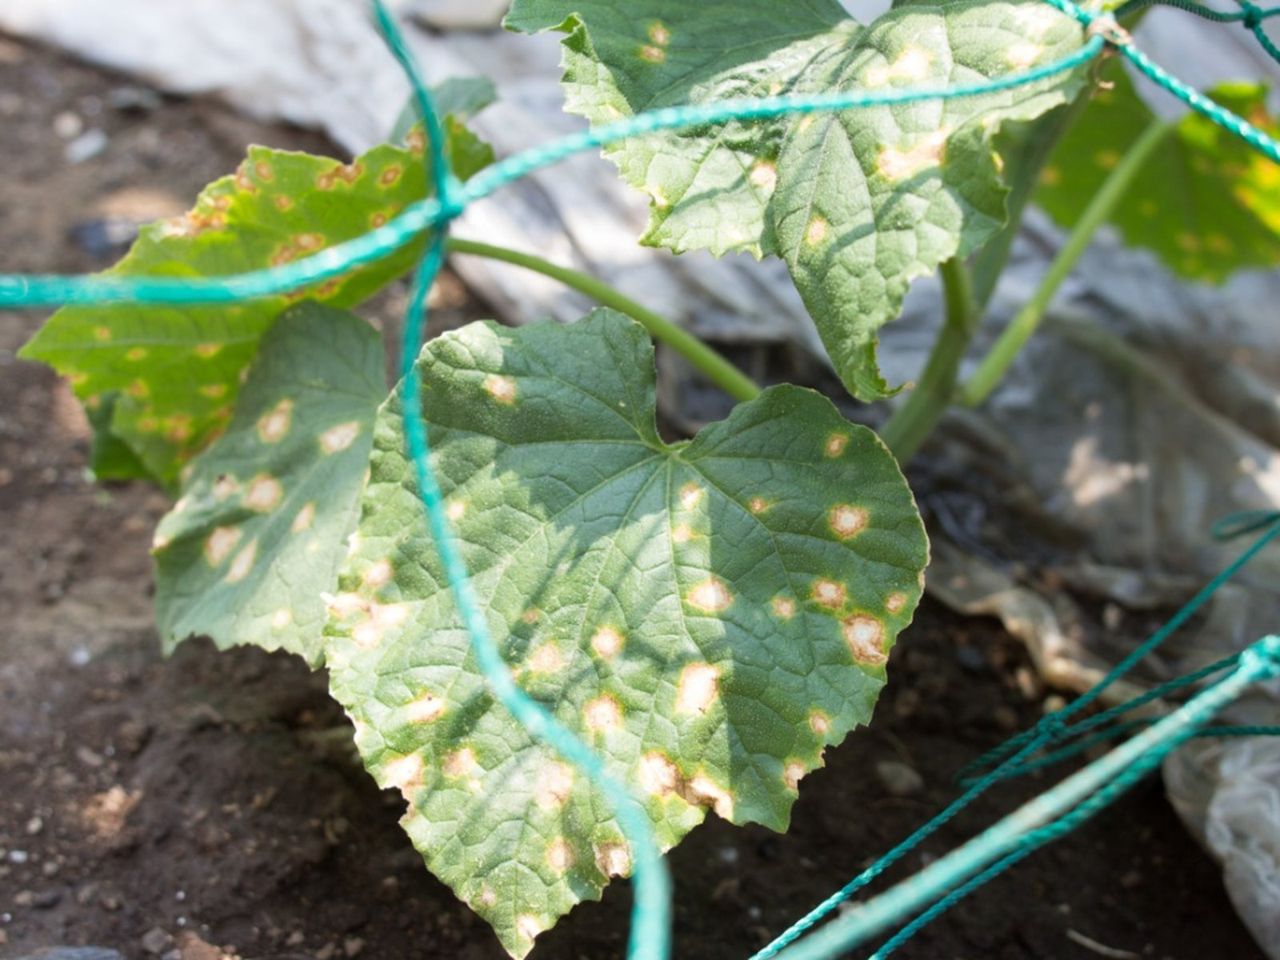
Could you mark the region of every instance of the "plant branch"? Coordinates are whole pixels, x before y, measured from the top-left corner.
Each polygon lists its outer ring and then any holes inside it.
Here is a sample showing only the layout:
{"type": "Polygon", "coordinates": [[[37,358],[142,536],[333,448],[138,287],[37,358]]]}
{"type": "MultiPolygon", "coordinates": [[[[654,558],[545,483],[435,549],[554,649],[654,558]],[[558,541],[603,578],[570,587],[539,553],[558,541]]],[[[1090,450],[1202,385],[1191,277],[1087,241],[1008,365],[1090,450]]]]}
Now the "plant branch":
{"type": "Polygon", "coordinates": [[[918,384],[884,426],[880,435],[900,463],[905,463],[915,454],[953,400],[960,362],[977,327],[978,314],[970,271],[961,260],[954,258],[943,263],[940,269],[945,301],[945,319],[918,384]]]}
{"type": "Polygon", "coordinates": [[[652,311],[599,280],[579,271],[559,266],[540,257],[513,249],[452,237],[447,240],[447,249],[450,253],[479,256],[519,266],[552,278],[606,306],[625,314],[638,322],[656,339],[666,344],[686,359],[712,382],[738,401],[750,400],[759,395],[762,389],[721,354],[670,320],[652,311]]]}
{"type": "Polygon", "coordinates": [[[1038,327],[1054,296],[1092,240],[1096,232],[1114,210],[1148,159],[1174,128],[1167,121],[1155,120],[1142,133],[1093,196],[1032,297],[1014,317],[960,393],[960,400],[969,407],[981,404],[1000,382],[1022,348],[1038,327]]]}

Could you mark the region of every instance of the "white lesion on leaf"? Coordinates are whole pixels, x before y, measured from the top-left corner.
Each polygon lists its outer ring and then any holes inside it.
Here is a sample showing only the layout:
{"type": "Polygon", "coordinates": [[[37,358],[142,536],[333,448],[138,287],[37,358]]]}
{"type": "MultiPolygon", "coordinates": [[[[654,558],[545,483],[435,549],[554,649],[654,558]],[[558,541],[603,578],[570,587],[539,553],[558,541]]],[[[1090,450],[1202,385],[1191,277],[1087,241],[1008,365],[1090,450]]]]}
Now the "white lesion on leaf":
{"type": "Polygon", "coordinates": [[[793,791],[798,791],[799,782],[805,775],[807,771],[803,763],[797,760],[788,760],[784,766],[783,777],[784,782],[788,788],[793,791]]]}
{"type": "Polygon", "coordinates": [[[1031,67],[1044,54],[1044,47],[1039,44],[1024,42],[1012,44],[1006,49],[1004,55],[1007,63],[1016,69],[1025,69],[1031,67]]]}
{"type": "Polygon", "coordinates": [[[837,504],[831,508],[828,514],[828,523],[832,531],[841,539],[848,539],[858,534],[867,526],[869,515],[866,509],[846,504],[837,504]]]}
{"type": "Polygon", "coordinates": [[[604,876],[608,878],[627,875],[631,868],[631,861],[629,849],[625,843],[619,842],[602,842],[594,845],[593,850],[597,867],[604,876]]]}
{"type": "Polygon", "coordinates": [[[824,444],[824,455],[828,458],[837,458],[843,453],[847,446],[850,438],[848,434],[840,432],[829,434],[824,444]]]}
{"type": "Polygon", "coordinates": [[[809,725],[811,730],[820,737],[824,737],[831,730],[831,725],[829,716],[821,710],[815,709],[810,711],[808,718],[809,725]]]}
{"type": "Polygon", "coordinates": [[[951,131],[944,127],[930,133],[909,148],[901,149],[895,146],[884,146],[877,157],[876,166],[879,173],[889,181],[901,181],[926,170],[938,167],[944,161],[947,141],[951,131]]]}
{"type": "Polygon", "coordinates": [[[259,438],[265,443],[278,443],[287,435],[291,423],[293,408],[293,401],[287,398],[280,401],[257,421],[257,431],[259,438]]]}
{"type": "Polygon", "coordinates": [[[890,594],[886,601],[886,610],[891,614],[896,614],[902,611],[905,607],[908,601],[907,595],[901,592],[895,592],[890,594]]]}
{"type": "Polygon", "coordinates": [[[734,600],[733,594],[725,583],[716,577],[710,577],[696,585],[690,590],[686,598],[689,605],[698,610],[708,613],[719,613],[731,606],[734,600]]]}
{"type": "Polygon", "coordinates": [[[242,534],[239,528],[225,526],[214,529],[205,542],[204,555],[210,566],[215,567],[220,566],[228,557],[238,542],[242,534]]]}
{"type": "Polygon", "coordinates": [[[412,795],[424,786],[425,763],[419,753],[413,752],[384,762],[380,769],[384,785],[399,790],[406,800],[412,801],[412,795]]]}
{"type": "Polygon", "coordinates": [[[918,82],[928,77],[932,58],[928,50],[916,45],[909,45],[890,63],[877,64],[868,68],[863,75],[862,86],[870,88],[880,87],[894,81],[918,82]]]}
{"type": "Polygon", "coordinates": [[[695,483],[687,483],[679,490],[678,495],[680,507],[685,510],[692,510],[698,506],[705,494],[704,488],[695,483]]]}
{"type": "Polygon", "coordinates": [[[573,768],[561,761],[550,761],[539,772],[535,786],[535,802],[543,810],[561,809],[568,801],[571,795],[575,777],[573,768]]]}
{"type": "Polygon", "coordinates": [[[592,650],[602,659],[609,661],[617,657],[624,645],[624,638],[621,632],[613,626],[606,625],[599,628],[593,635],[590,642],[592,650]]]}
{"type": "Polygon", "coordinates": [[[279,480],[266,474],[259,474],[249,482],[242,504],[252,510],[264,513],[271,511],[280,503],[283,497],[283,488],[279,480]]]}
{"type": "Polygon", "coordinates": [[[814,600],[823,606],[832,609],[837,609],[844,604],[847,593],[845,586],[835,581],[824,578],[819,578],[812,584],[811,593],[814,600]]]}
{"type": "Polygon", "coordinates": [[[566,661],[558,645],[553,641],[547,641],[534,648],[528,659],[527,664],[530,671],[537,674],[555,674],[564,668],[566,661]]]}
{"type": "Polygon", "coordinates": [[[375,590],[391,582],[394,576],[394,570],[389,559],[384,558],[373,563],[363,572],[362,581],[365,587],[371,590],[375,590]]]}
{"type": "Polygon", "coordinates": [[[796,605],[793,599],[782,595],[778,595],[773,598],[770,605],[773,613],[776,617],[782,620],[790,620],[794,615],[796,611],[796,605]]]}
{"type": "Polygon", "coordinates": [[[361,428],[360,422],[354,420],[333,426],[320,435],[319,441],[322,452],[328,456],[348,449],[360,434],[361,428]]]}
{"type": "Polygon", "coordinates": [[[884,624],[879,620],[867,614],[858,614],[848,618],[842,622],[842,632],[855,662],[862,664],[879,665],[888,661],[883,646],[885,638],[884,624]]]}
{"type": "Polygon", "coordinates": [[[829,225],[826,219],[819,215],[814,215],[805,227],[804,240],[808,246],[817,246],[823,243],[827,238],[829,225]]]}
{"type": "Polygon", "coordinates": [[[483,388],[495,401],[505,405],[514,405],[517,397],[517,388],[515,380],[509,376],[490,374],[484,379],[483,388]]]}
{"type": "Polygon", "coordinates": [[[545,853],[546,862],[553,872],[560,874],[566,873],[572,865],[574,860],[572,848],[564,837],[555,837],[547,845],[545,853]]]}
{"type": "Polygon", "coordinates": [[[292,611],[287,607],[278,608],[272,616],[271,624],[274,629],[279,630],[284,629],[292,623],[293,618],[292,611]]]}
{"type": "Polygon", "coordinates": [[[257,546],[257,540],[252,540],[244,547],[240,551],[232,561],[225,578],[226,583],[237,583],[245,579],[251,571],[256,560],[257,546]]]}
{"type": "Polygon", "coordinates": [[[404,717],[409,723],[418,724],[433,723],[443,715],[446,709],[445,699],[430,692],[425,692],[404,706],[404,717]]]}
{"type": "Polygon", "coordinates": [[[687,664],[681,671],[677,684],[675,709],[678,714],[706,714],[719,695],[719,680],[721,672],[719,667],[700,662],[687,664]]]}
{"type": "Polygon", "coordinates": [[[622,707],[616,698],[608,694],[604,694],[587,702],[583,710],[583,717],[586,728],[591,732],[600,733],[612,731],[622,727],[622,707]]]}
{"type": "Polygon", "coordinates": [[[302,507],[295,516],[290,528],[292,532],[297,533],[303,532],[310,528],[314,520],[316,509],[314,502],[309,502],[302,507]]]}

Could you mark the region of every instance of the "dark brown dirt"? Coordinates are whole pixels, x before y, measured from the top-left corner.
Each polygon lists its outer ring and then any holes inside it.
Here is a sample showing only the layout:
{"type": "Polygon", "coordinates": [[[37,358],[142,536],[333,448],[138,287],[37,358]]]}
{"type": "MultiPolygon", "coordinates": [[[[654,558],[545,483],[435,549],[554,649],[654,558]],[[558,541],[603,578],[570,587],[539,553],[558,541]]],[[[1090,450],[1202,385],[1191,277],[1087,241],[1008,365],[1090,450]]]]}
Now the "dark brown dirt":
{"type": "MultiPolygon", "coordinates": [[[[341,713],[300,662],[247,649],[221,655],[199,642],[162,661],[149,623],[149,529],[167,505],[141,486],[94,487],[85,476],[86,431],[75,403],[49,371],[14,360],[13,353],[41,321],[35,314],[0,315],[0,830],[0,957],[19,957],[44,946],[91,944],[115,948],[129,958],[168,953],[186,960],[242,958],[501,958],[490,931],[428,874],[398,828],[399,800],[378,790],[353,759],[341,713]]],[[[830,754],[829,766],[806,780],[787,835],[708,822],[671,856],[678,891],[676,956],[702,959],[743,958],[953,797],[951,777],[964,762],[1036,718],[1044,704],[1019,648],[988,622],[961,621],[929,603],[892,658],[891,682],[873,726],[830,754]],[[893,797],[874,771],[878,761],[901,761],[923,774],[924,786],[909,797],[893,797]]],[[[313,136],[245,123],[210,103],[168,100],[142,111],[111,107],[124,80],[0,38],[0,161],[0,272],[95,269],[104,263],[68,237],[69,229],[105,209],[182,207],[202,184],[233,168],[248,140],[322,149],[313,136]],[[106,152],[82,165],[66,165],[54,117],[71,110],[110,136],[106,152]]],[[[1081,936],[1133,957],[1196,960],[1259,957],[1225,899],[1217,869],[1185,834],[1152,781],[1075,835],[1040,853],[957,908],[899,953],[906,960],[1095,958],[1081,936]]],[[[615,884],[601,904],[583,905],[546,938],[534,958],[621,957],[630,898],[625,884],[615,884]]],[[[1034,780],[999,791],[906,860],[897,875],[916,869],[1047,783],[1034,780]]]]}

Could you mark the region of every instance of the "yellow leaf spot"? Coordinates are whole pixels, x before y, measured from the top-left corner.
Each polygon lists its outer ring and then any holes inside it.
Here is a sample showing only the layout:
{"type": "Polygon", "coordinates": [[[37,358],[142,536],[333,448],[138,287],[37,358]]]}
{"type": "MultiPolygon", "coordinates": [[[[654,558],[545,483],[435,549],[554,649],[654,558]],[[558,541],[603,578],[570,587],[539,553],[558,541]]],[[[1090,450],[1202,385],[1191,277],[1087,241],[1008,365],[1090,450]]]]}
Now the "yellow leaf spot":
{"type": "Polygon", "coordinates": [[[242,581],[251,571],[256,559],[257,543],[255,539],[249,542],[233,559],[225,579],[226,583],[236,583],[242,581]]]}
{"type": "Polygon", "coordinates": [[[672,531],[672,541],[679,544],[685,543],[693,539],[694,533],[692,529],[686,524],[678,524],[672,531]]]}
{"type": "Polygon", "coordinates": [[[612,660],[620,653],[624,644],[624,638],[618,630],[610,626],[606,626],[597,630],[591,639],[591,647],[598,656],[605,660],[612,660]]]}
{"type": "Polygon", "coordinates": [[[425,765],[420,755],[416,753],[410,753],[383,763],[381,769],[383,785],[397,789],[408,799],[413,792],[421,788],[424,783],[423,777],[425,765]]]}
{"type": "Polygon", "coordinates": [[[704,775],[695,776],[689,783],[687,791],[691,802],[698,803],[711,806],[719,816],[726,820],[732,820],[734,806],[732,798],[728,791],[718,785],[704,775]]]}
{"type": "Polygon", "coordinates": [[[877,159],[877,170],[889,181],[899,181],[915,175],[923,170],[935,167],[942,163],[949,130],[944,128],[933,132],[909,149],[901,150],[895,147],[883,147],[877,159]]]}
{"type": "Polygon", "coordinates": [[[806,243],[811,246],[816,246],[822,243],[827,236],[828,230],[828,224],[826,220],[820,216],[816,216],[811,219],[806,228],[804,238],[806,243]]]}
{"type": "Polygon", "coordinates": [[[496,401],[505,405],[515,404],[517,392],[516,383],[511,377],[491,374],[487,376],[483,384],[484,390],[492,396],[496,401]]]}
{"type": "Polygon", "coordinates": [[[417,698],[406,705],[404,714],[407,721],[414,724],[431,723],[437,720],[446,711],[446,704],[444,699],[429,692],[425,692],[417,698]]]}
{"type": "Polygon", "coordinates": [[[386,559],[381,559],[370,566],[365,572],[362,579],[365,586],[371,590],[375,590],[387,584],[393,579],[394,572],[390,561],[386,559]]]}
{"type": "Polygon", "coordinates": [[[573,862],[572,849],[563,837],[554,838],[546,847],[546,860],[549,867],[555,872],[561,874],[567,872],[573,862]]]}
{"type": "Polygon", "coordinates": [[[883,646],[885,633],[883,624],[875,618],[865,615],[857,615],[845,620],[842,624],[842,631],[855,662],[876,665],[883,664],[887,659],[883,646]]]}
{"type": "Polygon", "coordinates": [[[293,206],[293,202],[290,197],[283,195],[276,195],[274,198],[274,203],[277,209],[282,212],[288,212],[293,206]]]}
{"type": "Polygon", "coordinates": [[[148,385],[140,379],[135,379],[126,387],[124,392],[128,395],[136,399],[144,399],[149,396],[150,391],[148,385]]]}
{"type": "Polygon", "coordinates": [[[1212,252],[1220,254],[1227,254],[1231,253],[1233,249],[1233,245],[1228,237],[1220,233],[1208,233],[1204,239],[1206,247],[1212,252]]]}
{"type": "Polygon", "coordinates": [[[225,561],[241,537],[241,532],[238,528],[230,527],[219,527],[214,530],[207,539],[204,548],[204,555],[210,566],[218,566],[225,561]]]}
{"type": "Polygon", "coordinates": [[[602,874],[607,877],[624,876],[630,872],[631,866],[629,850],[625,844],[605,842],[594,845],[593,850],[597,867],[602,874]]]}
{"type": "Polygon", "coordinates": [[[535,788],[535,801],[541,809],[560,809],[568,800],[571,794],[575,776],[573,770],[568,764],[558,761],[552,761],[541,770],[535,788]]]}
{"type": "Polygon", "coordinates": [[[896,614],[900,612],[906,605],[908,601],[908,597],[904,594],[900,592],[891,593],[886,602],[886,608],[889,613],[896,614]]]}
{"type": "Polygon", "coordinates": [[[536,917],[526,914],[518,917],[516,923],[516,927],[518,935],[526,940],[533,941],[538,935],[542,929],[539,921],[536,917]]]}
{"type": "Polygon", "coordinates": [[[932,57],[927,50],[917,46],[908,46],[892,63],[873,66],[864,74],[863,87],[880,87],[894,80],[917,81],[927,78],[932,57]]]}
{"type": "Polygon", "coordinates": [[[1200,251],[1200,240],[1195,234],[1183,231],[1176,235],[1175,242],[1179,248],[1188,253],[1194,253],[1200,251]]]}
{"type": "Polygon", "coordinates": [[[290,428],[293,406],[293,402],[287,398],[281,400],[275,407],[259,419],[257,425],[257,432],[260,439],[265,443],[276,443],[282,440],[287,434],[290,428]]]}
{"type": "Polygon", "coordinates": [[[140,361],[146,358],[148,353],[146,349],[142,347],[134,347],[127,351],[125,355],[126,360],[134,362],[140,361]]]}
{"type": "Polygon", "coordinates": [[[484,887],[477,898],[478,903],[482,906],[491,908],[497,904],[497,895],[490,887],[484,887]]]}
{"type": "Polygon", "coordinates": [[[220,383],[202,385],[199,389],[200,394],[211,399],[219,399],[226,395],[228,390],[227,385],[220,383]]]}
{"type": "Polygon", "coordinates": [[[288,607],[278,609],[273,615],[271,621],[272,627],[278,630],[286,628],[292,623],[292,612],[288,607]]]}
{"type": "Polygon", "coordinates": [[[767,161],[759,161],[752,167],[749,177],[751,183],[757,187],[767,192],[771,192],[775,189],[777,181],[777,171],[774,163],[767,161]]]}
{"type": "Polygon", "coordinates": [[[817,579],[812,586],[812,596],[820,605],[836,610],[844,604],[846,596],[846,589],[842,584],[826,579],[817,579]]]}
{"type": "Polygon", "coordinates": [[[320,445],[323,452],[330,455],[344,450],[350,447],[360,433],[361,428],[359,421],[350,421],[330,428],[320,435],[320,445]]]}
{"type": "Polygon", "coordinates": [[[640,785],[648,794],[656,796],[669,796],[675,792],[681,780],[677,766],[666,756],[658,752],[650,752],[641,758],[638,772],[640,785]]]}
{"type": "Polygon", "coordinates": [[[782,596],[775,596],[771,602],[771,607],[774,615],[783,620],[787,620],[791,619],[795,612],[796,608],[795,602],[790,598],[782,596]]]}
{"type": "Polygon", "coordinates": [[[840,504],[831,508],[828,515],[828,523],[833,532],[841,539],[848,539],[860,533],[866,526],[868,522],[868,513],[865,509],[845,504],[840,504]]]}
{"type": "Polygon", "coordinates": [[[655,21],[649,26],[648,33],[649,39],[655,44],[662,47],[667,46],[670,41],[670,30],[660,21],[655,21]]]}
{"type": "Polygon", "coordinates": [[[1007,63],[1016,69],[1025,69],[1033,65],[1044,52],[1044,48],[1040,45],[1032,43],[1017,43],[1009,46],[1005,51],[1005,58],[1007,63]]]}
{"type": "Polygon", "coordinates": [[[705,714],[718,696],[720,669],[707,663],[690,663],[682,669],[677,685],[676,700],[676,712],[683,714],[705,714]]]}
{"type": "Polygon", "coordinates": [[[209,359],[217,355],[222,350],[222,345],[215,343],[203,343],[198,345],[194,349],[194,353],[202,359],[209,359]]]}
{"type": "Polygon", "coordinates": [[[254,171],[258,180],[265,182],[271,182],[274,177],[272,168],[265,160],[259,160],[254,165],[254,171]]]}
{"type": "Polygon", "coordinates": [[[1095,161],[1098,166],[1104,169],[1112,169],[1118,164],[1121,158],[1116,150],[1106,149],[1098,152],[1095,156],[1095,161]]]}
{"type": "Polygon", "coordinates": [[[614,697],[606,694],[592,700],[587,703],[584,709],[584,721],[587,729],[593,732],[606,732],[620,728],[622,721],[622,710],[620,705],[614,697]]]}
{"type": "Polygon", "coordinates": [[[768,511],[770,504],[764,498],[756,496],[750,499],[747,504],[749,511],[753,514],[758,515],[768,511]]]}
{"type": "Polygon", "coordinates": [[[379,183],[384,187],[390,187],[397,183],[403,172],[402,168],[398,165],[393,164],[387,167],[379,176],[379,183]]]}
{"type": "Polygon", "coordinates": [[[849,435],[842,433],[834,433],[829,435],[824,445],[824,453],[826,457],[831,458],[839,457],[844,451],[848,445],[849,435]]]}
{"type": "Polygon", "coordinates": [[[469,777],[480,769],[473,750],[467,746],[449,754],[445,757],[442,767],[444,774],[448,777],[454,779],[469,777]]]}
{"type": "Polygon", "coordinates": [[[281,483],[270,475],[260,474],[250,481],[243,502],[245,506],[252,510],[265,513],[271,511],[279,504],[283,497],[283,489],[281,483]]]}
{"type": "Polygon", "coordinates": [[[811,730],[816,734],[820,736],[825,736],[830,730],[830,721],[827,715],[821,711],[815,710],[810,712],[808,720],[811,730]]]}
{"type": "Polygon", "coordinates": [[[653,45],[642,45],[639,50],[639,57],[643,60],[654,64],[662,63],[665,59],[666,54],[660,47],[653,45]]]}
{"type": "Polygon", "coordinates": [[[316,507],[314,503],[307,503],[300,509],[291,525],[291,531],[295,533],[302,532],[310,528],[315,516],[316,507]]]}
{"type": "Polygon", "coordinates": [[[112,335],[110,329],[104,326],[99,326],[94,328],[93,332],[95,339],[101,342],[105,342],[110,340],[112,335]]]}
{"type": "Polygon", "coordinates": [[[559,647],[553,642],[549,641],[536,647],[530,656],[528,663],[529,669],[535,673],[544,674],[556,673],[564,667],[565,661],[559,647]]]}
{"type": "Polygon", "coordinates": [[[1062,173],[1058,167],[1050,165],[1043,168],[1040,177],[1041,183],[1051,187],[1058,186],[1062,181],[1062,173]]]}
{"type": "Polygon", "coordinates": [[[728,608],[733,602],[733,595],[726,585],[720,580],[712,576],[693,587],[686,598],[690,606],[708,613],[718,613],[728,608]]]}
{"type": "Polygon", "coordinates": [[[796,760],[792,760],[785,763],[783,778],[786,785],[791,791],[798,791],[798,787],[800,780],[804,777],[806,770],[803,764],[796,760]]]}
{"type": "Polygon", "coordinates": [[[704,494],[703,488],[693,483],[689,483],[682,487],[679,492],[679,498],[680,506],[686,510],[692,510],[698,505],[704,494]]]}

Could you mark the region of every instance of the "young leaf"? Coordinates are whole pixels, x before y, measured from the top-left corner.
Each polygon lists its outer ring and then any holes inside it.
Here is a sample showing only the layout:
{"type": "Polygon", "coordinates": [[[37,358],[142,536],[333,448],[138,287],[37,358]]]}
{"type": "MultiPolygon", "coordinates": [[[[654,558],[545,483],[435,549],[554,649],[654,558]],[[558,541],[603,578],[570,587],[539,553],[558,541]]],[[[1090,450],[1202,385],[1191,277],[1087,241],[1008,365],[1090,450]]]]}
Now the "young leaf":
{"type": "MultiPolygon", "coordinates": [[[[1188,113],[1149,159],[1110,217],[1128,244],[1148,248],[1181,276],[1219,283],[1240,268],[1280,265],[1280,173],[1275,165],[1233,135],[1197,113],[1188,113]]],[[[1108,73],[1110,88],[1103,87],[1065,137],[1043,172],[1035,199],[1058,223],[1070,228],[1083,208],[1083,199],[1093,195],[1133,143],[1156,118],[1137,93],[1126,71],[1117,62],[1108,73]]],[[[1264,129],[1280,133],[1280,123],[1266,112],[1266,88],[1254,84],[1232,83],[1208,91],[1211,97],[1264,129]]]]}
{"type": "MultiPolygon", "coordinates": [[[[136,451],[148,471],[166,485],[174,486],[182,466],[226,426],[243,371],[256,352],[259,338],[286,306],[305,297],[339,307],[353,306],[411,267],[422,248],[419,242],[367,267],[303,291],[236,304],[200,307],[123,305],[62,308],[20,352],[24,358],[43,360],[68,377],[82,400],[118,393],[109,430],[136,451]]],[[[327,158],[253,147],[237,173],[207,186],[190,214],[146,227],[128,255],[109,272],[122,275],[213,277],[283,264],[360,235],[385,222],[428,192],[423,156],[424,143],[420,130],[407,150],[385,144],[346,164],[327,158]]],[[[450,154],[458,176],[469,176],[492,160],[492,152],[456,122],[448,125],[450,154]]]]}
{"type": "Polygon", "coordinates": [[[354,529],[371,446],[374,414],[386,395],[381,340],[369,324],[347,313],[306,301],[284,313],[264,336],[226,433],[193,461],[182,498],[158,526],[155,549],[158,627],[166,650],[192,635],[208,635],[221,649],[239,643],[298,653],[315,666],[321,660],[320,639],[325,616],[322,594],[334,591],[348,536],[354,529]]]}
{"type": "MultiPolygon", "coordinates": [[[[454,529],[491,629],[520,684],[602,753],[611,771],[642,792],[662,845],[673,846],[712,809],[734,823],[785,829],[801,776],[821,764],[822,751],[868,720],[883,681],[887,652],[919,601],[928,544],[911,495],[895,462],[873,432],[842,419],[829,400],[789,385],[770,389],[687,442],[666,445],[655,431],[653,348],[641,327],[611,311],[598,311],[576,325],[537,324],[513,331],[483,322],[429,342],[420,361],[433,456],[454,529]]],[[[611,876],[630,873],[627,848],[602,796],[523,730],[487,693],[425,523],[405,449],[397,393],[379,415],[362,515],[325,633],[332,690],[356,722],[358,747],[379,783],[400,788],[411,806],[402,823],[434,873],[493,925],[506,948],[517,957],[578,901],[597,897],[611,876]]]]}
{"type": "MultiPolygon", "coordinates": [[[[710,127],[628,141],[607,149],[626,180],[651,195],[651,221],[643,241],[679,252],[697,248],[782,256],[847,388],[866,401],[892,392],[876,365],[877,330],[898,314],[909,283],[953,256],[969,254],[996,233],[1005,220],[1004,195],[993,139],[1003,121],[1031,119],[1074,97],[1083,83],[1082,70],[1001,93],[710,127]]],[[[652,108],[738,97],[968,84],[1034,67],[1070,53],[1083,43],[1080,26],[1039,0],[959,0],[901,5],[865,27],[849,17],[835,0],[702,0],[515,0],[505,23],[518,31],[565,31],[564,78],[569,108],[600,124],[652,108]]]]}

